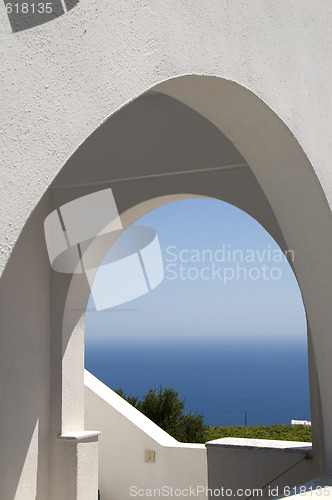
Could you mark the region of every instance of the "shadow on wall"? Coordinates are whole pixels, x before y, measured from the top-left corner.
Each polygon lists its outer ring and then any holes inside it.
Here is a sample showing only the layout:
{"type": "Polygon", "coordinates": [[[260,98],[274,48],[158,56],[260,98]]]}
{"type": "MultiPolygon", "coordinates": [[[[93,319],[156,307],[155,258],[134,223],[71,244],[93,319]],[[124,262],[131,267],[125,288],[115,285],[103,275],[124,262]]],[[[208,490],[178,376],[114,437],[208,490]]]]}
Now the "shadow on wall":
{"type": "Polygon", "coordinates": [[[54,0],[50,2],[21,2],[15,3],[10,0],[5,0],[5,7],[11,26],[13,34],[14,33],[30,29],[53,20],[61,16],[70,10],[78,4],[79,0],[54,0]]]}
{"type": "Polygon", "coordinates": [[[49,434],[50,370],[50,336],[48,332],[50,323],[50,298],[49,291],[50,269],[43,234],[43,224],[48,205],[48,198],[46,194],[26,224],[8,262],[0,282],[0,310],[1,322],[0,355],[1,395],[0,438],[1,448],[7,452],[0,454],[1,481],[0,486],[0,498],[10,500],[17,498],[34,498],[42,500],[48,497],[47,488],[50,439],[49,434]]]}

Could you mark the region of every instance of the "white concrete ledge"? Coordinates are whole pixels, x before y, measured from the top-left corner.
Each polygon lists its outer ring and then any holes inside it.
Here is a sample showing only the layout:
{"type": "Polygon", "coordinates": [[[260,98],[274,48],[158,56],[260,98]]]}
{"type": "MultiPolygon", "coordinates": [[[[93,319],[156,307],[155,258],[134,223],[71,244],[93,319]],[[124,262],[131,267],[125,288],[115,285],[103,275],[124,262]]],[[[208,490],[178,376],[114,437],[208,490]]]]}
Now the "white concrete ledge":
{"type": "Polygon", "coordinates": [[[303,442],[292,441],[274,440],[259,439],[241,438],[226,437],[207,442],[205,446],[233,447],[254,449],[254,448],[283,450],[289,452],[293,452],[305,454],[312,451],[312,444],[303,442]]]}
{"type": "Polygon", "coordinates": [[[65,434],[59,435],[59,439],[70,440],[74,440],[79,441],[87,439],[92,438],[98,437],[100,435],[100,431],[81,431],[77,432],[74,432],[69,434],[65,434]]]}

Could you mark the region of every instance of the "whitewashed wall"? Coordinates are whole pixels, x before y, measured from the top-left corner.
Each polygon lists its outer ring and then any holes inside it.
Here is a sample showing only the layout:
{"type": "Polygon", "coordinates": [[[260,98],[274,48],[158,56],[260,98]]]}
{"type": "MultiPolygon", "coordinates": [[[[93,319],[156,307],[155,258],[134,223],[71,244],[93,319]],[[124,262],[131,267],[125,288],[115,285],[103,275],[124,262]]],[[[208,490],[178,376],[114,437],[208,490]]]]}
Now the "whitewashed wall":
{"type": "MultiPolygon", "coordinates": [[[[51,287],[55,280],[50,271],[43,236],[43,220],[53,208],[52,195],[47,191],[55,177],[82,143],[106,120],[127,103],[151,88],[181,101],[205,116],[229,137],[251,167],[270,203],[286,242],[298,255],[295,266],[308,317],[311,391],[318,401],[313,425],[320,448],[323,466],[332,471],[332,402],[330,394],[332,338],[331,282],[330,275],[332,236],[330,206],[332,197],[331,82],[332,5],[330,0],[303,0],[272,2],[257,0],[234,2],[216,0],[184,2],[179,0],[149,2],[94,0],[81,0],[76,7],[60,18],[30,30],[12,34],[3,4],[0,19],[1,86],[0,91],[1,126],[0,183],[0,317],[1,325],[0,346],[1,416],[0,497],[5,499],[64,498],[71,482],[77,484],[76,469],[77,457],[67,452],[67,441],[60,443],[62,411],[62,389],[71,386],[62,371],[67,365],[66,344],[61,337],[67,286],[51,287]]],[[[82,378],[82,340],[71,365],[71,374],[77,381],[82,378]]],[[[70,422],[72,431],[82,432],[80,410],[72,409],[78,417],[70,422]]],[[[90,470],[94,471],[95,451],[91,449],[90,470]]]]}
{"type": "Polygon", "coordinates": [[[205,499],[207,484],[207,464],[206,449],[204,444],[196,444],[180,443],[173,438],[88,372],[85,370],[85,420],[87,428],[95,428],[101,431],[99,439],[99,486],[102,500],[128,500],[135,497],[141,497],[146,498],[150,496],[158,497],[158,492],[149,494],[155,490],[169,492],[169,496],[190,497],[190,491],[198,492],[197,498],[205,499]],[[151,463],[145,461],[145,449],[155,452],[155,462],[151,463]]]}

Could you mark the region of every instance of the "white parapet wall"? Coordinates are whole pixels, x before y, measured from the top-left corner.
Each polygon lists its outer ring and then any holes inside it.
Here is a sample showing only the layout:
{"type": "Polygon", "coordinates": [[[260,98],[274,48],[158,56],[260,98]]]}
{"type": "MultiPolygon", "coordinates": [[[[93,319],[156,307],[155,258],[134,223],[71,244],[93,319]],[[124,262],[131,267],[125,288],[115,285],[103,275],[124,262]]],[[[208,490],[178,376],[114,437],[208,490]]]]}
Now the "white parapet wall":
{"type": "Polygon", "coordinates": [[[186,497],[194,496],[201,499],[206,499],[207,479],[207,466],[206,449],[204,444],[191,444],[178,442],[90,373],[85,370],[85,428],[100,430],[99,445],[99,487],[102,500],[125,500],[137,497],[169,496],[186,497]]]}
{"type": "Polygon", "coordinates": [[[313,457],[311,443],[288,441],[238,438],[222,438],[207,442],[208,470],[209,488],[211,492],[209,498],[213,498],[218,496],[242,498],[247,500],[252,497],[258,497],[262,500],[270,498],[285,497],[292,495],[296,491],[296,487],[317,476],[319,467],[313,457]]]}

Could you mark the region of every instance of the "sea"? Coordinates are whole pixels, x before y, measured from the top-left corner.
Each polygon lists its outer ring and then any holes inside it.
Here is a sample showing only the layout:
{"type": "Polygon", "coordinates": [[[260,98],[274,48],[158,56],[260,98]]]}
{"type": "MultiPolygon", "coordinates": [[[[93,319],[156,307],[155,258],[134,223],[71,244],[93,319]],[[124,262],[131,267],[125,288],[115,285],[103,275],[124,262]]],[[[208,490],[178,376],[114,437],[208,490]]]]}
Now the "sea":
{"type": "Polygon", "coordinates": [[[203,342],[188,341],[155,343],[128,341],[124,343],[107,341],[99,342],[86,341],[85,350],[85,368],[112,389],[121,388],[128,395],[133,395],[142,398],[150,388],[173,387],[185,402],[185,412],[204,415],[204,424],[212,426],[232,426],[245,424],[245,414],[247,426],[270,425],[278,424],[290,425],[291,419],[310,420],[310,409],[307,348],[306,342],[296,342],[283,339],[269,343],[256,340],[251,342],[223,342],[207,339],[203,342]]]}

